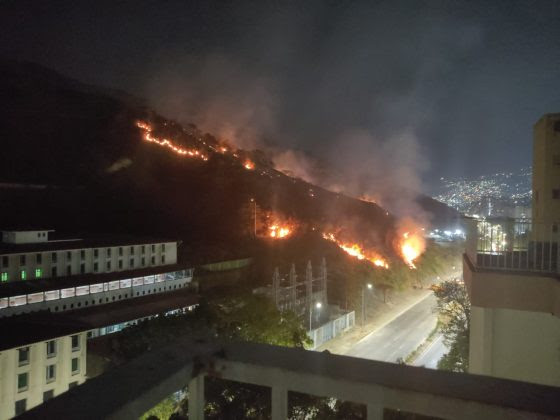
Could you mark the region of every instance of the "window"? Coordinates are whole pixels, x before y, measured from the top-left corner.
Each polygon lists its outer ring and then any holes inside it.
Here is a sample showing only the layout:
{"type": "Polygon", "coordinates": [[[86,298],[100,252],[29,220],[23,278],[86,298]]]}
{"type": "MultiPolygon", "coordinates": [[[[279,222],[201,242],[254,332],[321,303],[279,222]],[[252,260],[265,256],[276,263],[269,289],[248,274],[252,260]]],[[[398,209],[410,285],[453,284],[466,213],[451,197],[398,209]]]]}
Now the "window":
{"type": "Polygon", "coordinates": [[[79,372],[79,358],[72,358],[71,363],[71,370],[72,374],[80,373],[79,372]]]}
{"type": "Polygon", "coordinates": [[[28,386],[28,373],[26,372],[24,373],[18,374],[17,380],[18,392],[24,391],[27,390],[28,386]]]}
{"type": "Polygon", "coordinates": [[[85,274],[85,265],[86,264],[82,263],[80,265],[80,272],[81,274],[85,274]]]}
{"type": "Polygon", "coordinates": [[[554,124],[554,131],[559,132],[560,132],[560,121],[556,121],[554,124]]]}
{"type": "Polygon", "coordinates": [[[552,192],[552,198],[555,199],[560,199],[560,189],[553,189],[552,192]]]}
{"type": "Polygon", "coordinates": [[[161,257],[161,260],[162,264],[165,264],[165,257],[164,253],[161,257]]]}
{"type": "Polygon", "coordinates": [[[39,269],[35,269],[35,278],[41,278],[42,276],[42,269],[38,268],[39,269]]]}
{"type": "Polygon", "coordinates": [[[118,268],[121,269],[123,268],[123,263],[122,259],[119,259],[118,264],[118,268]]]}
{"type": "Polygon", "coordinates": [[[145,254],[145,245],[143,245],[142,244],[141,249],[142,254],[145,254]]]}
{"type": "Polygon", "coordinates": [[[15,402],[15,415],[18,416],[26,412],[26,399],[22,399],[15,402]]]}
{"type": "Polygon", "coordinates": [[[66,272],[67,276],[70,276],[72,273],[71,266],[69,265],[68,264],[66,272]]]}
{"type": "Polygon", "coordinates": [[[119,247],[118,252],[119,252],[119,256],[123,256],[123,248],[121,247],[119,247]]]}
{"type": "Polygon", "coordinates": [[[94,272],[98,272],[99,268],[98,266],[98,262],[94,262],[93,266],[93,270],[94,272]]]}
{"type": "Polygon", "coordinates": [[[51,275],[52,277],[56,277],[57,275],[57,267],[55,266],[51,268],[51,275]]]}
{"type": "Polygon", "coordinates": [[[21,270],[20,275],[21,280],[25,280],[26,278],[26,272],[25,270],[21,270]]]}
{"type": "Polygon", "coordinates": [[[155,265],[155,256],[152,256],[151,259],[151,264],[154,265],[155,265]]]}
{"type": "Polygon", "coordinates": [[[107,266],[107,271],[110,271],[111,269],[111,262],[109,261],[107,261],[106,268],[107,266]]]}
{"type": "Polygon", "coordinates": [[[72,258],[72,253],[71,251],[67,251],[67,260],[71,260],[72,258]]]}
{"type": "Polygon", "coordinates": [[[38,253],[37,255],[36,253],[36,263],[38,264],[42,264],[42,254],[38,253]]]}
{"type": "Polygon", "coordinates": [[[111,255],[111,248],[107,248],[106,251],[107,258],[108,257],[112,256],[111,255]]]}
{"type": "Polygon", "coordinates": [[[51,340],[47,342],[46,343],[46,352],[47,358],[50,358],[55,356],[56,354],[56,340],[51,340]]]}
{"type": "Polygon", "coordinates": [[[81,260],[84,260],[85,258],[85,250],[81,250],[80,252],[80,256],[81,260]]]}
{"type": "Polygon", "coordinates": [[[72,335],[71,337],[71,341],[72,351],[75,351],[80,349],[80,337],[77,333],[77,335],[72,335]]]}
{"type": "Polygon", "coordinates": [[[134,266],[134,260],[132,257],[129,262],[129,268],[133,268],[134,266]]]}
{"type": "Polygon", "coordinates": [[[51,365],[46,366],[46,382],[48,383],[54,381],[56,376],[56,366],[53,364],[51,365]]]}
{"type": "Polygon", "coordinates": [[[554,233],[558,233],[558,226],[557,224],[553,224],[552,227],[552,232],[554,233]]]}
{"type": "Polygon", "coordinates": [[[18,365],[21,366],[26,365],[29,363],[30,355],[30,347],[25,347],[18,349],[18,365]]]}
{"type": "Polygon", "coordinates": [[[99,254],[98,249],[94,249],[94,257],[97,258],[99,254]]]}
{"type": "Polygon", "coordinates": [[[130,248],[130,255],[134,255],[134,248],[132,245],[130,248]]]}
{"type": "Polygon", "coordinates": [[[161,251],[164,252],[165,252],[165,243],[161,244],[161,251]]]}
{"type": "Polygon", "coordinates": [[[1,282],[6,282],[8,279],[8,273],[6,272],[2,272],[1,275],[1,282]]]}
{"type": "Polygon", "coordinates": [[[141,265],[144,266],[146,265],[145,257],[142,257],[141,261],[141,265]]]}
{"type": "Polygon", "coordinates": [[[43,402],[45,402],[53,398],[54,396],[54,390],[48,390],[50,391],[45,391],[43,394],[43,402]]]}
{"type": "Polygon", "coordinates": [[[26,263],[26,255],[20,255],[20,265],[25,265],[26,263]]]}
{"type": "Polygon", "coordinates": [[[3,256],[2,259],[2,263],[3,267],[8,267],[9,263],[9,259],[8,256],[3,256]]]}
{"type": "Polygon", "coordinates": [[[151,251],[154,252],[155,252],[155,244],[152,244],[151,247],[151,251]]]}

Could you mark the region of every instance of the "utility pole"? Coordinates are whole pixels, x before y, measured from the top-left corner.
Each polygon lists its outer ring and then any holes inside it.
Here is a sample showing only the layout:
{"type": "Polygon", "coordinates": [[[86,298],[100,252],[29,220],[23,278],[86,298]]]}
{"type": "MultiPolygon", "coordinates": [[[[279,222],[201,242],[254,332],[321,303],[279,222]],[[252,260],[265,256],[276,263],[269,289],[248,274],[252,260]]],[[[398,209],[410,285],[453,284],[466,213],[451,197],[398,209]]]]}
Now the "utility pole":
{"type": "Polygon", "coordinates": [[[257,204],[255,199],[253,198],[252,198],[249,200],[253,203],[254,209],[254,218],[253,216],[254,222],[254,235],[256,238],[257,234],[257,207],[256,209],[257,204]]]}
{"type": "Polygon", "coordinates": [[[368,284],[362,287],[362,326],[366,325],[365,324],[366,309],[365,308],[365,294],[366,286],[368,290],[371,290],[373,287],[371,283],[368,283],[368,284]]]}

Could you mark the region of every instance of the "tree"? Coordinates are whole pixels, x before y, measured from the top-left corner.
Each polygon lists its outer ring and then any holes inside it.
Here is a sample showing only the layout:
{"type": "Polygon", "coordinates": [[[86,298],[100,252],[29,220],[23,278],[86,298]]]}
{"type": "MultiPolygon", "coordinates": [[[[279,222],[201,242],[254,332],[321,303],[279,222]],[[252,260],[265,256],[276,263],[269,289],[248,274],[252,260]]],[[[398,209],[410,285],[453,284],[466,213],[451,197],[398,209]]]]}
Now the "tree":
{"type": "Polygon", "coordinates": [[[459,372],[466,372],[468,368],[469,338],[470,324],[470,303],[466,288],[463,282],[455,281],[446,281],[438,285],[433,287],[434,292],[437,299],[436,310],[439,312],[442,323],[441,329],[444,341],[450,350],[438,363],[438,368],[448,370],[459,372]]]}

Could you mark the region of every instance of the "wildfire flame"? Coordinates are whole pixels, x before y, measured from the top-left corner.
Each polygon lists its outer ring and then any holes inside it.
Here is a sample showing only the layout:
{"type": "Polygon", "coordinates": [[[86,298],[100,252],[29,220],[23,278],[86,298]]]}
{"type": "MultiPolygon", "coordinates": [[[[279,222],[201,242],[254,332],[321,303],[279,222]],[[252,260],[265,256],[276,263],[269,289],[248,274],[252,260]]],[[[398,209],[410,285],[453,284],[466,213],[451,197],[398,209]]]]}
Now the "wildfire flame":
{"type": "Polygon", "coordinates": [[[275,224],[269,227],[269,235],[271,238],[275,238],[279,239],[288,237],[291,233],[292,231],[290,227],[286,226],[281,226],[277,224],[275,224]]]}
{"type": "Polygon", "coordinates": [[[247,170],[253,170],[255,167],[254,163],[250,160],[246,159],[243,165],[247,170]]]}
{"type": "Polygon", "coordinates": [[[336,237],[333,233],[324,233],[323,236],[324,239],[331,241],[335,243],[343,250],[348,254],[360,260],[366,260],[375,265],[376,266],[388,269],[389,267],[388,263],[379,255],[373,251],[368,250],[364,250],[359,244],[353,243],[346,243],[339,240],[336,237]]]}
{"type": "Polygon", "coordinates": [[[159,138],[152,135],[153,129],[151,125],[143,121],[137,121],[136,124],[144,133],[143,137],[146,141],[158,144],[158,145],[169,148],[177,154],[182,155],[188,157],[199,158],[207,162],[208,158],[203,152],[196,149],[186,149],[175,145],[171,140],[163,138],[159,138]]]}
{"type": "Polygon", "coordinates": [[[416,269],[414,262],[417,258],[421,255],[425,248],[425,242],[423,238],[419,235],[415,233],[405,232],[402,236],[403,238],[400,245],[401,254],[404,260],[412,269],[416,269]]]}

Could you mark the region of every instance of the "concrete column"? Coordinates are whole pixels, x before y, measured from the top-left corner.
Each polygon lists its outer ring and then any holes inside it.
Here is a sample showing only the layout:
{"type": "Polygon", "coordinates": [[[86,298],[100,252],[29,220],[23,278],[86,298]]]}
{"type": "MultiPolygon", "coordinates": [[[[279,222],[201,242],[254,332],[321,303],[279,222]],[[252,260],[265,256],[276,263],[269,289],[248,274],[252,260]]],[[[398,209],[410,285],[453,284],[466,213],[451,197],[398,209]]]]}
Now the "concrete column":
{"type": "Polygon", "coordinates": [[[205,405],[204,390],[204,374],[200,374],[192,379],[191,380],[188,385],[189,398],[188,415],[189,420],[204,420],[204,409],[205,405]]]}
{"type": "Polygon", "coordinates": [[[271,392],[271,408],[272,413],[271,418],[273,420],[286,420],[288,417],[288,392],[286,387],[280,386],[273,386],[271,392]]]}
{"type": "Polygon", "coordinates": [[[383,420],[383,407],[379,405],[369,403],[371,404],[367,404],[367,420],[383,420]]]}

